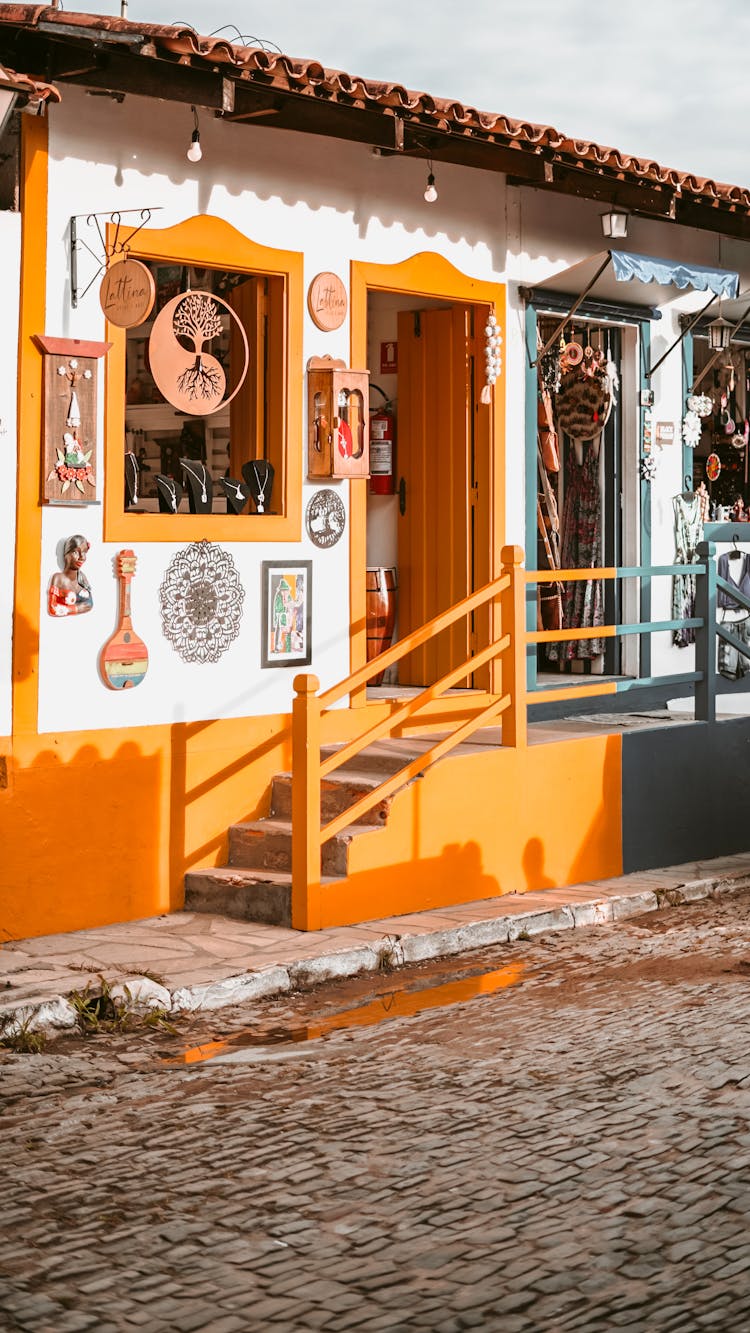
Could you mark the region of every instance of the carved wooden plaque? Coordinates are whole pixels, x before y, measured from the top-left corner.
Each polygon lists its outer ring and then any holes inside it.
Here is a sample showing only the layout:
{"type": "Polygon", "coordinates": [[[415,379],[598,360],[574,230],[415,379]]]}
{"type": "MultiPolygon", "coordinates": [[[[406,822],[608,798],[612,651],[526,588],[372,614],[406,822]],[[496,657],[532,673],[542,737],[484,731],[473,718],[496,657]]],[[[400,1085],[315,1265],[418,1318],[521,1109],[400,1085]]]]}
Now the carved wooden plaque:
{"type": "Polygon", "coordinates": [[[337,275],[331,272],[321,272],[313,279],[308,290],[308,306],[311,317],[318,328],[325,332],[337,330],[343,323],[346,317],[348,305],[346,290],[342,281],[337,275]]]}
{"type": "Polygon", "coordinates": [[[48,503],[75,504],[96,503],[97,429],[97,363],[112,344],[59,338],[37,335],[34,340],[44,353],[44,385],[42,447],[42,501],[48,503]]]}
{"type": "Polygon", "coordinates": [[[100,301],[104,314],[111,323],[119,327],[128,328],[139,326],[149,317],[155,301],[155,285],[153,276],[148,268],[138,260],[127,258],[119,262],[113,263],[106,271],[100,286],[100,301]]]}
{"type": "Polygon", "coordinates": [[[227,302],[212,293],[194,290],[180,293],[166,304],[155,319],[149,341],[149,363],[154,380],[163,397],[180,411],[197,416],[210,415],[231,401],[239,390],[246,376],[249,363],[249,350],[246,332],[236,313],[227,302]],[[220,360],[210,352],[209,345],[222,336],[222,311],[226,311],[240,335],[243,362],[239,376],[233,388],[228,392],[227,378],[220,360]]]}

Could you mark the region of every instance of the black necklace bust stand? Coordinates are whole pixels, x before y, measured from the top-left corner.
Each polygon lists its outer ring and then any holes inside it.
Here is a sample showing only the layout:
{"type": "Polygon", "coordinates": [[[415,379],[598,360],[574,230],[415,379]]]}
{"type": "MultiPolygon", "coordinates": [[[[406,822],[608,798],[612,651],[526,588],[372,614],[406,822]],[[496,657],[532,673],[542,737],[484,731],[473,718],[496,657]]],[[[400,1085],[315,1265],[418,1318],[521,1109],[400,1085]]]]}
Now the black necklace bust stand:
{"type": "Polygon", "coordinates": [[[256,513],[261,514],[270,512],[270,503],[274,477],[274,468],[266,459],[256,459],[242,465],[241,471],[251,497],[255,505],[256,513]]]}
{"type": "Polygon", "coordinates": [[[194,514],[208,514],[212,512],[213,490],[212,478],[205,464],[195,459],[180,458],[179,462],[184,474],[189,505],[189,513],[194,514]]]}
{"type": "Polygon", "coordinates": [[[124,463],[125,491],[125,507],[130,510],[139,504],[139,491],[140,469],[136,455],[132,452],[126,452],[124,463]]]}
{"type": "Polygon", "coordinates": [[[173,478],[160,473],[155,478],[160,513],[177,513],[184,493],[182,486],[173,478]]]}
{"type": "Polygon", "coordinates": [[[219,484],[225,494],[228,514],[241,514],[249,498],[249,491],[243,484],[232,478],[225,477],[219,479],[219,484]]]}

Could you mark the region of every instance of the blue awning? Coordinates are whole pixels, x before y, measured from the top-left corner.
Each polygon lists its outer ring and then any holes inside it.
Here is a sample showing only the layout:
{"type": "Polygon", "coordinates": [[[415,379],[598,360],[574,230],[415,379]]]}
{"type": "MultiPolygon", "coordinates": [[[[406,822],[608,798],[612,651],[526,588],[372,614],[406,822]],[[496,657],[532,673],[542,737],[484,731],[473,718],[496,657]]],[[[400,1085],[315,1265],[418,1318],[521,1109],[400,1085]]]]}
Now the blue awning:
{"type": "Polygon", "coordinates": [[[717,296],[735,299],[739,291],[739,277],[736,272],[708,266],[684,263],[635,253],[610,250],[614,276],[618,282],[627,282],[635,279],[642,283],[655,283],[661,286],[675,286],[680,289],[692,288],[699,291],[710,291],[717,296]]]}

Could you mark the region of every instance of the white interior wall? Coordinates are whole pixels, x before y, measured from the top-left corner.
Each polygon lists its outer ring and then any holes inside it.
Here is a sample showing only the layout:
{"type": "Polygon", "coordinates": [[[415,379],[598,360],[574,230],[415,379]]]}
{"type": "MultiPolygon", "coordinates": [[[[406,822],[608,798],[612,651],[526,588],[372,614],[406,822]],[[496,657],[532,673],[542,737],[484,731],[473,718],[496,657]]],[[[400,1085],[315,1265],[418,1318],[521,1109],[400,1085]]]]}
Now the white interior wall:
{"type": "Polygon", "coordinates": [[[0,549],[0,642],[4,646],[0,658],[0,736],[8,736],[12,729],[12,654],[15,559],[17,448],[17,394],[18,326],[20,274],[20,214],[0,211],[0,252],[3,257],[3,317],[0,323],[0,361],[3,371],[0,393],[0,468],[2,472],[2,485],[0,489],[0,529],[3,539],[0,549]]]}

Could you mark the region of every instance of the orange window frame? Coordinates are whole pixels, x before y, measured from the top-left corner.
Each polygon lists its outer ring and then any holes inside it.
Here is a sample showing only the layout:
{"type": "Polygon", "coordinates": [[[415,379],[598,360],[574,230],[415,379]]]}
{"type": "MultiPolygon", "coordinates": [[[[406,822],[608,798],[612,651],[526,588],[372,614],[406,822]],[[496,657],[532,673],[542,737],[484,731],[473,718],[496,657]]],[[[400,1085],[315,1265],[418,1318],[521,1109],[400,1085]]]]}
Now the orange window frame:
{"type": "Polygon", "coordinates": [[[104,491],[104,541],[180,542],[197,540],[278,542],[299,540],[301,528],[302,482],[302,395],[300,386],[304,308],[303,303],[303,255],[297,252],[266,247],[251,241],[225,220],[212,216],[196,216],[167,229],[143,229],[130,253],[132,258],[198,267],[216,267],[284,279],[284,327],[273,331],[274,348],[280,355],[270,357],[271,363],[281,367],[278,385],[272,381],[270,393],[280,396],[282,449],[274,480],[274,506],[283,512],[265,515],[132,513],[123,509],[123,477],[126,401],[126,331],[106,322],[106,338],[112,345],[106,363],[104,399],[105,482],[104,491]]]}

